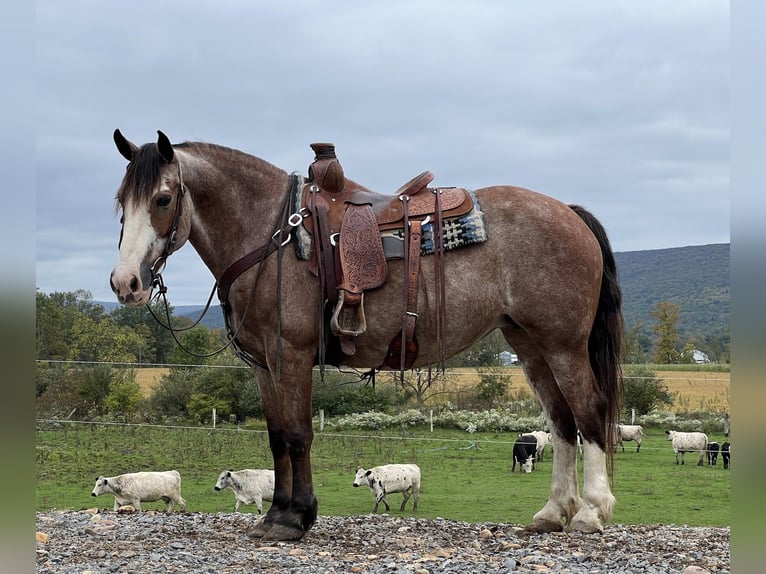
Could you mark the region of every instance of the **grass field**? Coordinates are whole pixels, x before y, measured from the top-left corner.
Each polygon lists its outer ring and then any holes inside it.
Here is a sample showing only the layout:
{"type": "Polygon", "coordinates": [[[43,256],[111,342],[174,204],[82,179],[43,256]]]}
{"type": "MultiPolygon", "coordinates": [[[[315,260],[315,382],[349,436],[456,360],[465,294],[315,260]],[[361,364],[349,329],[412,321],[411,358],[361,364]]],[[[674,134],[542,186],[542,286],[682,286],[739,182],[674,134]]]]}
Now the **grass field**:
{"type": "MultiPolygon", "coordinates": [[[[403,435],[400,430],[381,432],[317,433],[312,451],[314,478],[320,514],[345,516],[370,513],[375,502],[369,489],[351,487],[357,466],[369,467],[390,462],[414,462],[421,467],[423,484],[417,517],[439,517],[475,522],[529,523],[533,514],[543,506],[550,488],[551,452],[532,474],[510,473],[514,434],[475,433],[471,435],[459,430],[412,428],[403,435]]],[[[232,512],[235,500],[231,491],[216,492],[213,487],[220,471],[229,468],[272,468],[266,433],[222,427],[214,431],[204,428],[173,428],[66,423],[55,430],[37,430],[37,463],[36,510],[45,511],[56,508],[112,507],[113,497],[105,495],[94,500],[90,494],[97,476],[142,470],[178,469],[182,476],[182,491],[190,511],[213,512],[232,512]]],[[[649,429],[640,453],[636,453],[634,443],[627,443],[625,453],[617,452],[613,492],[618,499],[613,522],[623,524],[673,524],[697,526],[725,526],[730,524],[730,472],[720,465],[697,467],[695,457],[687,455],[687,465],[676,465],[673,452],[661,429],[649,429]]],[[[413,515],[409,507],[400,513],[401,495],[391,495],[391,515],[413,515]]],[[[164,508],[162,503],[146,503],[145,508],[164,508]]],[[[256,512],[255,506],[242,506],[244,512],[256,512]]],[[[723,442],[725,437],[712,435],[709,439],[723,442]]]]}

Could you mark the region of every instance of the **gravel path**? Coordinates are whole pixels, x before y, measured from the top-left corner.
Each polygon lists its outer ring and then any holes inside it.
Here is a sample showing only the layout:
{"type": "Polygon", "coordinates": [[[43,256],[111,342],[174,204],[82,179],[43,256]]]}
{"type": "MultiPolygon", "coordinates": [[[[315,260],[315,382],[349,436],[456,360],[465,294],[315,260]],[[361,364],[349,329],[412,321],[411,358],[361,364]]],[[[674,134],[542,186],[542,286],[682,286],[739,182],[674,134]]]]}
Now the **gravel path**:
{"type": "Polygon", "coordinates": [[[650,525],[632,526],[608,525],[603,534],[587,535],[562,533],[525,535],[520,527],[506,524],[475,524],[439,519],[434,520],[371,515],[348,517],[322,516],[301,542],[279,543],[253,541],[244,534],[256,517],[249,514],[219,513],[165,513],[150,511],[134,514],[120,514],[110,511],[97,514],[92,510],[37,513],[37,574],[181,573],[188,574],[273,573],[367,573],[408,574],[517,572],[534,573],[730,573],[730,529],[650,525]]]}

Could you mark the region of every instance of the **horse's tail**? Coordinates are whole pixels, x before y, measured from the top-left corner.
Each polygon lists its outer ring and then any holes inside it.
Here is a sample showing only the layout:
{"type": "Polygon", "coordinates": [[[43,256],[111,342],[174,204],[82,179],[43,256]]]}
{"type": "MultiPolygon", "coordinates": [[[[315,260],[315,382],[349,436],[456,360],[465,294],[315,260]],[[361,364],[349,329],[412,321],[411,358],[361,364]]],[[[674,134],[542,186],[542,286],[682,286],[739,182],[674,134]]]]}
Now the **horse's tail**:
{"type": "Polygon", "coordinates": [[[588,344],[590,362],[599,388],[606,398],[606,442],[605,449],[608,454],[610,472],[613,468],[612,450],[619,432],[618,424],[623,394],[623,383],[621,367],[623,332],[622,294],[618,279],[615,259],[605,229],[595,216],[581,206],[570,205],[571,209],[585,222],[598,241],[602,254],[603,266],[599,302],[588,344]]]}

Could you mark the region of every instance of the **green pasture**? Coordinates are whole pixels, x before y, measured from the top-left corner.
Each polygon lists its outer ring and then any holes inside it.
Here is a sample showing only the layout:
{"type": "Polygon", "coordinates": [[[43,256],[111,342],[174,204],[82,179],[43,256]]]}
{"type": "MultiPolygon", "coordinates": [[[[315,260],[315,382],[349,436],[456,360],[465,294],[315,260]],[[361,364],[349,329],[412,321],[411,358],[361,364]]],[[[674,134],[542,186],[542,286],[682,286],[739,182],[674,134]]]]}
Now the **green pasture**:
{"type": "MultiPolygon", "coordinates": [[[[352,488],[356,467],[392,463],[417,463],[423,476],[418,518],[445,518],[477,523],[527,524],[546,501],[549,489],[552,457],[549,448],[533,474],[511,473],[512,449],[516,433],[467,433],[460,430],[417,428],[403,430],[328,432],[316,434],[312,451],[314,482],[320,514],[344,516],[371,513],[375,501],[368,487],[352,488]]],[[[216,492],[213,487],[221,469],[272,468],[266,432],[225,427],[217,429],[63,423],[59,427],[36,431],[36,510],[47,511],[53,509],[112,508],[113,498],[108,494],[95,499],[90,494],[97,476],[137,471],[178,469],[182,477],[182,492],[190,512],[232,512],[235,498],[230,491],[216,492]]],[[[696,466],[696,455],[686,455],[686,466],[676,465],[673,451],[662,429],[644,429],[647,434],[640,452],[635,453],[635,443],[626,443],[626,452],[617,452],[613,490],[617,500],[613,522],[621,524],[671,524],[695,526],[730,526],[730,470],[723,470],[720,458],[716,467],[696,466]]],[[[392,515],[412,516],[411,501],[403,513],[398,509],[402,499],[399,493],[389,495],[392,515]]],[[[145,509],[164,509],[164,503],[145,503],[145,509]]],[[[240,508],[243,512],[257,513],[254,504],[240,508]]],[[[710,440],[725,442],[724,436],[710,435],[710,440]]]]}

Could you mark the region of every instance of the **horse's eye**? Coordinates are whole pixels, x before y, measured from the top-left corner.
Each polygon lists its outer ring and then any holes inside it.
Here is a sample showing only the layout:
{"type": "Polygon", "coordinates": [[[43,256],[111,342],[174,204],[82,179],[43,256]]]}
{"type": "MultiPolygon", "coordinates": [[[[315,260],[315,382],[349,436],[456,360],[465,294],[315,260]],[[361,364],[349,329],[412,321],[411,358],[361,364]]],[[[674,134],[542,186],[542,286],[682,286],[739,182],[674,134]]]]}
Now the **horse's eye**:
{"type": "Polygon", "coordinates": [[[159,207],[167,207],[171,202],[171,196],[167,195],[166,195],[159,197],[156,201],[156,205],[159,207]]]}

